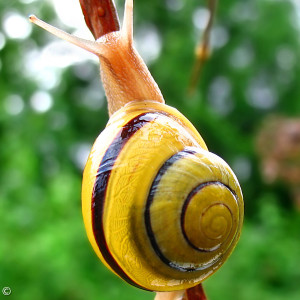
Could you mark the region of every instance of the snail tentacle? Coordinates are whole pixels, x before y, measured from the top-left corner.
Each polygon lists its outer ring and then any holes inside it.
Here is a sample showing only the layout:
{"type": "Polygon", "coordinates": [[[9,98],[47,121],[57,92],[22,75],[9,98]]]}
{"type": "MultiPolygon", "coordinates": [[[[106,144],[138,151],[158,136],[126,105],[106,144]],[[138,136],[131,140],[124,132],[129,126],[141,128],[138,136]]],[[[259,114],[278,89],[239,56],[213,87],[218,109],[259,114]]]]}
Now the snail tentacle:
{"type": "Polygon", "coordinates": [[[126,0],[125,7],[124,15],[124,19],[122,29],[122,39],[128,43],[128,45],[132,45],[133,41],[133,0],[126,0]]]}
{"type": "Polygon", "coordinates": [[[71,43],[92,53],[93,53],[98,56],[101,56],[103,52],[101,44],[96,42],[77,37],[68,33],[49,24],[41,20],[34,15],[30,15],[29,20],[33,23],[46,30],[52,34],[66,41],[71,43]]]}

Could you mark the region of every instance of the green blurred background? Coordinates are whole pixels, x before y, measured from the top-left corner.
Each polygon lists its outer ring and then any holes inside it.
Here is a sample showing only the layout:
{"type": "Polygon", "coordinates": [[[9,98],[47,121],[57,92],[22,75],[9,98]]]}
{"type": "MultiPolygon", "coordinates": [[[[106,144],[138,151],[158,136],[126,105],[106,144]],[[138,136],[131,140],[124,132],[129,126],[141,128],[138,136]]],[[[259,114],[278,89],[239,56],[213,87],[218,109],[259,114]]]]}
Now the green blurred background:
{"type": "MultiPolygon", "coordinates": [[[[187,96],[187,89],[194,61],[194,47],[202,32],[207,18],[206,2],[202,0],[135,0],[135,36],[137,47],[147,62],[168,104],[177,108],[188,117],[197,128],[212,151],[225,159],[232,167],[240,180],[245,200],[245,223],[240,241],[233,254],[222,268],[203,284],[210,300],[227,299],[245,300],[262,299],[300,299],[300,174],[300,1],[276,0],[234,0],[220,1],[212,36],[213,55],[206,64],[194,97],[187,96]]],[[[44,1],[34,0],[0,1],[0,257],[0,289],[7,286],[13,290],[10,299],[36,299],[153,299],[154,293],[141,291],[124,283],[101,264],[87,240],[81,214],[80,194],[82,171],[91,145],[108,120],[104,92],[99,80],[98,61],[93,55],[59,40],[28,22],[26,18],[32,12],[53,25],[83,37],[93,39],[85,26],[77,0],[44,1]]],[[[123,1],[116,2],[120,15],[123,10],[123,1]]]]}

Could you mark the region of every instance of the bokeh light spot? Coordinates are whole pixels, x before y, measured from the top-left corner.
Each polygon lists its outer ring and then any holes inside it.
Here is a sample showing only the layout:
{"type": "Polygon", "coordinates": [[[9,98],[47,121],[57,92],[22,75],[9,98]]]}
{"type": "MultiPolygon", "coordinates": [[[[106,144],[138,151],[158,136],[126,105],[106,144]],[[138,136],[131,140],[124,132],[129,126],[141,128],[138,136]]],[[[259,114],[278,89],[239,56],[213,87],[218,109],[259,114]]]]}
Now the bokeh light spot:
{"type": "Polygon", "coordinates": [[[85,166],[87,159],[92,147],[92,145],[88,143],[78,143],[80,144],[73,145],[71,148],[71,156],[78,169],[83,170],[85,166]]]}
{"type": "Polygon", "coordinates": [[[178,11],[182,9],[184,5],[183,0],[166,0],[166,6],[169,10],[174,11],[178,11]]]}
{"type": "Polygon", "coordinates": [[[295,64],[296,66],[296,59],[295,54],[292,50],[287,47],[280,47],[276,54],[276,60],[279,67],[283,70],[287,70],[287,71],[292,69],[295,64]]]}
{"type": "Polygon", "coordinates": [[[7,113],[11,115],[17,115],[21,113],[23,111],[24,107],[24,102],[20,95],[14,94],[12,94],[6,98],[4,103],[4,107],[7,113]]]}
{"type": "Polygon", "coordinates": [[[10,13],[5,14],[4,18],[3,27],[6,34],[9,38],[14,39],[24,39],[28,37],[30,35],[32,28],[29,22],[25,17],[13,12],[8,12],[10,13]]]}
{"type": "Polygon", "coordinates": [[[144,26],[140,28],[139,28],[135,36],[136,46],[137,49],[143,58],[146,64],[148,64],[154,61],[159,55],[161,51],[162,43],[159,33],[155,26],[151,24],[148,24],[144,26]]]}
{"type": "Polygon", "coordinates": [[[2,35],[4,34],[0,32],[0,49],[1,51],[4,47],[6,43],[6,39],[4,35],[2,35]]]}
{"type": "Polygon", "coordinates": [[[53,105],[53,101],[51,96],[49,93],[42,91],[36,91],[32,96],[30,100],[31,107],[38,113],[44,113],[48,111],[52,106],[53,105]]]}
{"type": "Polygon", "coordinates": [[[252,169],[251,163],[249,159],[247,157],[243,156],[238,156],[233,162],[232,167],[235,173],[239,179],[241,181],[245,181],[249,179],[251,175],[252,169]]]}
{"type": "Polygon", "coordinates": [[[193,15],[193,21],[194,25],[197,29],[204,30],[205,26],[206,27],[209,17],[210,14],[208,9],[204,8],[199,8],[197,9],[196,9],[193,15]]]}
{"type": "Polygon", "coordinates": [[[216,26],[212,29],[211,36],[211,43],[213,48],[220,48],[226,45],[229,39],[229,34],[227,29],[223,26],[216,26]]]}
{"type": "Polygon", "coordinates": [[[256,108],[263,109],[270,109],[274,107],[277,103],[278,101],[278,97],[276,93],[276,90],[268,83],[258,76],[258,77],[252,80],[247,90],[247,100],[250,105],[256,108]]]}
{"type": "Polygon", "coordinates": [[[230,81],[225,77],[221,76],[215,78],[209,88],[208,96],[208,100],[212,106],[212,107],[217,114],[222,115],[226,115],[232,111],[233,107],[233,102],[231,96],[231,91],[232,89],[230,81]]]}
{"type": "Polygon", "coordinates": [[[246,43],[246,44],[240,46],[234,49],[230,56],[229,61],[230,64],[233,68],[238,69],[242,69],[248,67],[252,62],[254,58],[254,54],[252,49],[249,44],[246,43]]]}

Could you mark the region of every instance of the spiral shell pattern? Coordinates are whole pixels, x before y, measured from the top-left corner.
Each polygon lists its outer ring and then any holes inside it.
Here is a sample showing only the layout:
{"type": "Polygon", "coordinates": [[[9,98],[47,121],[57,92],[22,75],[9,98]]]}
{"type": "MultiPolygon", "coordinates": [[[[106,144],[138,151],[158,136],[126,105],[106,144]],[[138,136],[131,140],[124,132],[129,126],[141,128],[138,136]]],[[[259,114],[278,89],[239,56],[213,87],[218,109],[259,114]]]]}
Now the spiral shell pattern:
{"type": "Polygon", "coordinates": [[[91,152],[84,172],[82,194],[84,220],[89,239],[95,251],[106,266],[130,284],[146,290],[165,291],[184,289],[194,286],[215,272],[225,261],[232,251],[239,237],[243,218],[243,205],[242,194],[237,180],[233,172],[222,159],[208,151],[202,138],[189,121],[175,109],[162,104],[149,101],[143,103],[131,102],[112,116],[106,128],[98,137],[91,152]]]}

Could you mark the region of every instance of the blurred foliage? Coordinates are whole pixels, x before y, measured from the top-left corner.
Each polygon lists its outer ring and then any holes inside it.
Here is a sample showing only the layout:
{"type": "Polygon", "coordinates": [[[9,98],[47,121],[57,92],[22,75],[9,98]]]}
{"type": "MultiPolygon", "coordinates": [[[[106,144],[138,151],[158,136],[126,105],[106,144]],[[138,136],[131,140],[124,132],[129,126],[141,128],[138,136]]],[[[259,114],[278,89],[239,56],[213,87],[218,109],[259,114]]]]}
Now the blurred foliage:
{"type": "MultiPolygon", "coordinates": [[[[256,137],[265,118],[270,114],[297,117],[300,113],[300,68],[299,13],[290,0],[266,0],[220,1],[212,37],[213,55],[206,65],[195,95],[187,98],[186,93],[194,59],[193,50],[202,30],[194,26],[205,13],[205,1],[186,0],[143,1],[135,0],[135,35],[139,34],[139,28],[156,28],[162,44],[160,54],[149,66],[168,104],[177,108],[188,117],[198,129],[211,150],[221,156],[232,166],[240,180],[245,198],[245,223],[240,242],[225,266],[203,284],[210,299],[290,299],[300,299],[300,217],[293,204],[292,197],[283,182],[278,181],[268,185],[263,182],[259,168],[260,159],[255,149],[256,137]]],[[[8,34],[7,21],[12,14],[23,16],[33,13],[67,31],[72,31],[58,20],[51,1],[13,0],[0,2],[0,221],[0,289],[7,285],[13,290],[10,299],[30,299],[152,299],[154,295],[129,286],[105,269],[91,249],[83,226],[80,204],[80,185],[82,169],[87,150],[104,127],[108,118],[96,63],[90,60],[54,70],[55,78],[49,76],[50,83],[41,78],[44,72],[32,74],[32,58],[40,53],[49,42],[57,39],[37,28],[33,28],[30,36],[15,38],[8,34]]],[[[118,8],[122,11],[123,1],[117,1],[118,8]]],[[[21,32],[27,26],[19,26],[21,32]]],[[[71,9],[64,14],[72,14],[71,9]]]]}

